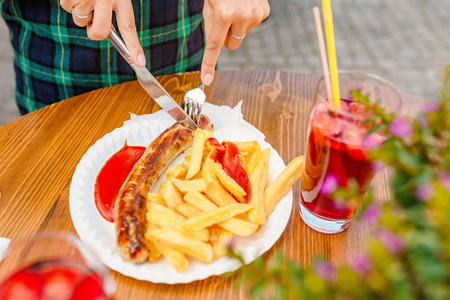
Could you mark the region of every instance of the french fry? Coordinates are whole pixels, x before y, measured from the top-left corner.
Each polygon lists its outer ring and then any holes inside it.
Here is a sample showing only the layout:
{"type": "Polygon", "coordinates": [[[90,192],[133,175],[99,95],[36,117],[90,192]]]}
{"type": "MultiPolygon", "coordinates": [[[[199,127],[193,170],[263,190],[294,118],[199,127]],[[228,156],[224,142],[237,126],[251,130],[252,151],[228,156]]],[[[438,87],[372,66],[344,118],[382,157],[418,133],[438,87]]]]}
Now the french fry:
{"type": "Polygon", "coordinates": [[[219,236],[219,226],[215,224],[209,227],[210,231],[210,239],[209,241],[212,245],[218,241],[219,236]]]}
{"type": "Polygon", "coordinates": [[[245,196],[235,196],[235,197],[239,203],[247,203],[247,198],[246,200],[245,196]]]}
{"type": "Polygon", "coordinates": [[[183,273],[187,268],[189,264],[188,260],[183,252],[179,250],[163,244],[155,242],[156,243],[154,243],[156,247],[168,261],[174,268],[178,273],[183,273]]]}
{"type": "Polygon", "coordinates": [[[177,204],[182,203],[182,198],[181,196],[174,186],[172,182],[173,181],[166,181],[161,191],[164,199],[168,207],[171,208],[175,207],[177,204]]]}
{"type": "Polygon", "coordinates": [[[181,164],[183,164],[181,165],[187,169],[185,170],[187,170],[185,175],[186,175],[190,164],[190,161],[192,153],[192,148],[190,148],[186,150],[186,153],[181,164]]]}
{"type": "Polygon", "coordinates": [[[206,243],[193,238],[189,237],[182,233],[169,228],[162,228],[150,231],[145,234],[146,238],[177,249],[184,252],[184,253],[201,261],[208,264],[212,262],[214,257],[212,247],[209,243],[206,243]]]}
{"type": "MultiPolygon", "coordinates": [[[[203,161],[210,152],[212,148],[209,143],[205,143],[204,145],[202,157],[202,159],[203,161]]],[[[186,150],[186,153],[184,159],[189,160],[190,160],[192,153],[192,148],[190,148],[186,150]]]]}
{"type": "MultiPolygon", "coordinates": [[[[152,240],[146,239],[146,246],[148,250],[148,256],[147,260],[150,262],[155,262],[161,257],[161,253],[157,248],[153,242],[152,240]]],[[[150,230],[154,230],[159,228],[159,227],[153,224],[147,222],[146,225],[146,231],[150,230]]]]}
{"type": "Polygon", "coordinates": [[[147,198],[149,202],[156,203],[162,205],[166,205],[166,203],[163,196],[160,191],[160,190],[154,193],[149,193],[147,194],[147,198]]]}
{"type": "Polygon", "coordinates": [[[256,224],[251,223],[237,218],[231,218],[223,222],[219,223],[219,226],[239,236],[249,236],[256,232],[259,226],[256,224]]]}
{"type": "Polygon", "coordinates": [[[184,221],[186,218],[173,210],[165,206],[150,202],[147,205],[148,210],[146,216],[147,216],[147,220],[152,223],[161,227],[167,227],[171,226],[170,222],[184,221]],[[168,224],[162,224],[160,225],[153,221],[153,216],[163,215],[168,221],[163,220],[162,222],[163,222],[168,224]]]}
{"type": "MultiPolygon", "coordinates": [[[[263,159],[266,153],[260,150],[255,152],[249,157],[247,164],[246,173],[247,171],[248,176],[250,176],[255,168],[263,159]]],[[[270,149],[269,150],[270,152],[270,149]]]]}
{"type": "Polygon", "coordinates": [[[197,230],[205,228],[214,224],[220,223],[233,217],[234,215],[243,213],[255,206],[248,204],[234,204],[225,207],[221,207],[214,210],[203,212],[196,216],[187,219],[183,221],[182,225],[185,230],[197,230]]]}
{"type": "Polygon", "coordinates": [[[146,241],[146,245],[148,252],[148,256],[147,260],[150,262],[156,262],[161,257],[161,253],[158,248],[156,248],[154,243],[152,241],[148,240],[146,241]]]}
{"type": "Polygon", "coordinates": [[[205,141],[204,148],[204,150],[208,155],[210,152],[214,147],[211,143],[206,143],[205,141]]]}
{"type": "Polygon", "coordinates": [[[215,174],[214,165],[216,164],[212,158],[207,157],[203,165],[202,174],[202,178],[203,178],[205,182],[213,181],[217,181],[216,175],[215,174]]]}
{"type": "Polygon", "coordinates": [[[175,208],[176,211],[182,215],[189,218],[190,217],[192,217],[200,213],[202,211],[190,204],[186,203],[179,203],[175,208]]]}
{"type": "Polygon", "coordinates": [[[186,153],[184,159],[190,160],[192,153],[192,148],[188,148],[186,151],[186,153]]]}
{"type": "Polygon", "coordinates": [[[215,174],[223,186],[230,192],[237,197],[246,196],[247,194],[243,188],[233,179],[227,174],[225,172],[220,164],[215,164],[214,166],[215,174]]]}
{"type": "Polygon", "coordinates": [[[203,192],[205,188],[206,184],[206,183],[203,179],[203,178],[191,180],[182,180],[174,178],[171,180],[176,187],[177,187],[180,192],[185,193],[190,192],[188,191],[194,190],[199,192],[203,192]]]}
{"type": "Polygon", "coordinates": [[[270,215],[278,203],[290,189],[294,182],[296,182],[302,175],[303,166],[304,162],[304,156],[299,156],[291,161],[288,165],[275,180],[271,185],[266,188],[265,193],[265,212],[266,218],[270,215]]]}
{"type": "MultiPolygon", "coordinates": [[[[187,158],[185,157],[182,162],[182,164],[181,162],[182,166],[188,170],[190,165],[190,158],[187,158]]],[[[186,172],[187,175],[187,171],[186,172]]]]}
{"type": "Polygon", "coordinates": [[[232,238],[233,233],[232,233],[227,230],[218,228],[217,233],[217,240],[212,244],[214,256],[214,259],[217,259],[226,255],[228,251],[227,248],[227,244],[229,244],[232,238]]]}
{"type": "MultiPolygon", "coordinates": [[[[218,206],[213,203],[204,195],[203,194],[196,191],[190,191],[185,195],[183,199],[189,204],[197,208],[198,210],[203,211],[208,211],[213,210],[218,208],[218,206]]],[[[237,204],[235,200],[233,204],[237,204]]]]}
{"type": "Polygon", "coordinates": [[[202,173],[200,172],[199,172],[191,178],[188,180],[194,180],[203,179],[202,177],[202,173]]]}
{"type": "Polygon", "coordinates": [[[265,206],[264,194],[267,182],[268,172],[268,160],[270,153],[270,149],[265,149],[262,151],[262,155],[261,159],[255,167],[249,177],[252,192],[250,198],[249,203],[254,205],[254,208],[248,212],[248,218],[252,223],[260,225],[264,224],[266,219],[265,210],[264,206],[265,206]]]}
{"type": "Polygon", "coordinates": [[[258,142],[256,141],[250,141],[242,142],[232,141],[238,148],[241,153],[243,152],[252,153],[260,150],[260,146],[258,142]]]}
{"type": "Polygon", "coordinates": [[[205,142],[204,147],[202,159],[203,163],[209,155],[212,149],[211,144],[207,142],[205,142]]]}
{"type": "Polygon", "coordinates": [[[229,205],[236,204],[237,202],[222,186],[221,184],[215,181],[210,181],[206,183],[205,192],[208,196],[214,203],[220,207],[228,206],[229,205]]]}
{"type": "MultiPolygon", "coordinates": [[[[231,218],[223,222],[219,223],[220,227],[225,229],[240,236],[248,236],[254,233],[258,229],[258,225],[235,218],[231,218]]],[[[185,195],[184,200],[189,203],[190,203],[194,206],[201,211],[209,211],[219,208],[215,204],[210,201],[207,197],[200,193],[196,192],[190,192],[185,195]]]]}
{"type": "Polygon", "coordinates": [[[244,169],[245,171],[247,167],[247,160],[248,154],[246,153],[240,153],[237,157],[238,160],[240,164],[244,169]]]}
{"type": "Polygon", "coordinates": [[[172,210],[168,208],[154,203],[150,203],[148,207],[148,211],[146,217],[148,221],[160,227],[165,228],[170,228],[179,231],[181,231],[188,236],[205,242],[209,240],[210,236],[209,230],[206,228],[199,230],[193,230],[185,231],[182,225],[185,217],[172,210]]]}
{"type": "Polygon", "coordinates": [[[235,216],[235,218],[248,222],[250,222],[249,217],[248,219],[248,215],[249,214],[246,213],[242,214],[235,216]]]}
{"type": "Polygon", "coordinates": [[[194,138],[191,157],[189,164],[188,173],[187,171],[186,179],[190,179],[200,171],[202,161],[204,145],[206,140],[207,139],[212,136],[212,132],[199,129],[195,130],[194,138]]]}
{"type": "Polygon", "coordinates": [[[182,164],[177,164],[167,170],[166,177],[167,179],[176,178],[181,178],[186,175],[187,171],[187,168],[182,164]]]}

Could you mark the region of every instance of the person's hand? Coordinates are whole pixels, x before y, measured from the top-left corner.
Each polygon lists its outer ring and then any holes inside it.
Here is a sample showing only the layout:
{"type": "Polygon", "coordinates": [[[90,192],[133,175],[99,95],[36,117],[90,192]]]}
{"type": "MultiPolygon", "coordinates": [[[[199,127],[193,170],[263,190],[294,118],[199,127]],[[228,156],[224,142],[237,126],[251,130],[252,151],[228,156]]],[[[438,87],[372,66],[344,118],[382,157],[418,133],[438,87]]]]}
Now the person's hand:
{"type": "Polygon", "coordinates": [[[203,13],[205,24],[205,29],[206,45],[201,68],[201,79],[204,84],[208,86],[212,82],[214,75],[214,71],[222,46],[224,45],[231,50],[238,48],[243,38],[250,30],[258,25],[269,15],[270,11],[268,0],[205,0],[204,4],[203,13]]]}
{"type": "Polygon", "coordinates": [[[64,10],[71,13],[75,24],[81,27],[86,27],[89,39],[98,41],[106,38],[110,33],[112,21],[112,12],[115,10],[118,28],[125,43],[130,52],[133,62],[138,66],[145,66],[146,63],[144,53],[138,39],[132,3],[130,0],[60,0],[60,4],[64,10]]]}

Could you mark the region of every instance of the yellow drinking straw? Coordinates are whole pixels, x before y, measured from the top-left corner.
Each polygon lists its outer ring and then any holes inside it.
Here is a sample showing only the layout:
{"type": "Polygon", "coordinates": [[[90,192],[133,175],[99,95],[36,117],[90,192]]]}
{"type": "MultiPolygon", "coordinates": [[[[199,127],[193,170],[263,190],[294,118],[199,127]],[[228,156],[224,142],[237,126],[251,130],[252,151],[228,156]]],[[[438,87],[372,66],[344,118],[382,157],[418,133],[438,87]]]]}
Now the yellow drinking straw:
{"type": "Polygon", "coordinates": [[[327,101],[331,103],[332,99],[333,99],[331,86],[329,68],[327,56],[327,52],[324,37],[321,18],[320,11],[318,7],[314,7],[313,12],[315,23],[318,41],[320,53],[320,57],[321,57],[324,80],[326,89],[326,93],[327,101]]]}
{"type": "Polygon", "coordinates": [[[333,102],[336,108],[340,109],[340,96],[338,76],[337,69],[337,64],[334,33],[332,12],[330,0],[323,0],[322,2],[325,28],[326,38],[327,45],[328,57],[330,68],[331,83],[333,96],[333,102]]]}

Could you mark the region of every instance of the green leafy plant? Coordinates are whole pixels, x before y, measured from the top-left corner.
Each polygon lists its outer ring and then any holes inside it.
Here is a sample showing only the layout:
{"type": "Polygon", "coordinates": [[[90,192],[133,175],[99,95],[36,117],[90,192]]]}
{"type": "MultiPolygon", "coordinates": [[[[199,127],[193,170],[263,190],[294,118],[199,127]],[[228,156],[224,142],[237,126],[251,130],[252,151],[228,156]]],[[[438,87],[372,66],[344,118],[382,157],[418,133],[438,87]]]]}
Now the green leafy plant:
{"type": "MultiPolygon", "coordinates": [[[[424,103],[421,114],[412,122],[400,116],[386,113],[377,103],[371,105],[366,97],[357,90],[353,91],[353,99],[366,104],[368,110],[374,113],[365,121],[371,123],[371,129],[365,140],[371,158],[387,166],[394,171],[390,183],[392,191],[392,198],[380,206],[374,205],[374,194],[369,189],[358,217],[377,225],[368,252],[353,259],[352,264],[336,268],[320,257],[313,260],[310,264],[301,266],[279,255],[272,259],[259,258],[253,263],[244,267],[238,272],[239,282],[247,284],[252,298],[263,298],[290,299],[450,299],[450,65],[443,69],[442,86],[439,95],[440,101],[424,103]],[[381,145],[373,142],[374,134],[381,133],[388,138],[381,145]]],[[[345,190],[336,190],[336,195],[340,197],[348,196],[357,197],[352,188],[345,190]]],[[[230,253],[239,259],[236,253],[230,253]]]]}

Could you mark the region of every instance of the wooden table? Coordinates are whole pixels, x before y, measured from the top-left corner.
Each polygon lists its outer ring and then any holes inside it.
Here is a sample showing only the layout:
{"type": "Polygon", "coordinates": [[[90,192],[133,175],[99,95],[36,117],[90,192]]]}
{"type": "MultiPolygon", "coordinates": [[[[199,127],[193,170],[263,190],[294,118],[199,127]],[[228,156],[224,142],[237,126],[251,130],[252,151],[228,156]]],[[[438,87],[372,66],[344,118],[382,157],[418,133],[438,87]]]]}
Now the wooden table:
{"type": "MultiPolygon", "coordinates": [[[[160,109],[135,81],[97,90],[71,98],[36,111],[0,127],[0,236],[12,238],[25,234],[47,230],[59,230],[75,232],[70,216],[68,201],[72,175],[81,158],[91,145],[107,133],[120,126],[130,117],[129,113],[144,114],[160,109]]],[[[244,118],[266,135],[266,139],[279,153],[286,163],[304,153],[306,125],[308,113],[318,76],[272,71],[218,71],[212,85],[206,89],[208,101],[215,104],[234,106],[243,98],[242,110],[244,118]]],[[[300,181],[294,185],[294,204],[290,220],[284,233],[274,246],[266,255],[271,256],[279,252],[300,263],[308,263],[318,252],[335,264],[341,263],[366,246],[371,230],[370,225],[354,222],[344,234],[326,235],[313,231],[302,222],[298,212],[300,181]]],[[[233,278],[226,280],[219,276],[188,284],[170,285],[142,282],[114,272],[117,285],[117,299],[246,299],[245,287],[235,288],[233,278]]],[[[180,103],[185,92],[199,84],[199,72],[160,76],[161,83],[180,103]]],[[[386,194],[383,173],[375,182],[381,195],[386,194]]],[[[419,99],[411,96],[405,96],[406,108],[412,110],[419,99]]]]}

